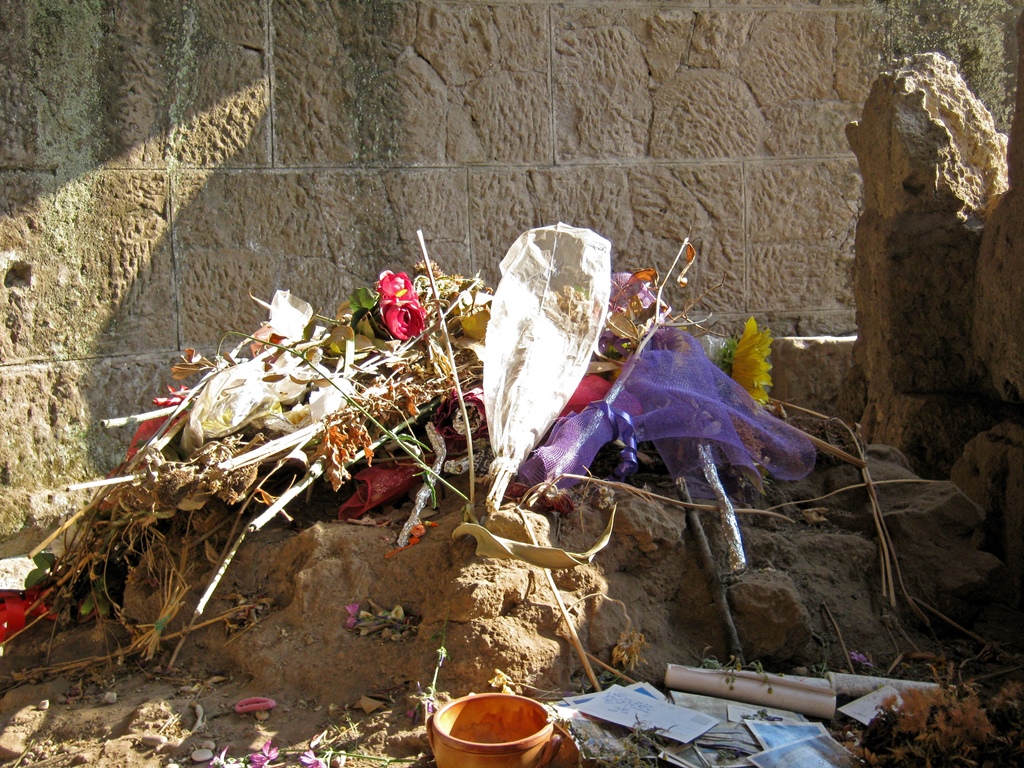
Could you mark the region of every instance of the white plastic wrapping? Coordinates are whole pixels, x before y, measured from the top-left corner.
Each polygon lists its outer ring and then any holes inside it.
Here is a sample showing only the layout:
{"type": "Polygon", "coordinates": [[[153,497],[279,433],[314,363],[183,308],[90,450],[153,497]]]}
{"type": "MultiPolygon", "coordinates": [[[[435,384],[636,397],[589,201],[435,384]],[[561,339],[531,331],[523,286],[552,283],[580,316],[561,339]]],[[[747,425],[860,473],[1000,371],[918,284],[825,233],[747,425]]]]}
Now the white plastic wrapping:
{"type": "Polygon", "coordinates": [[[500,264],[502,275],[492,301],[484,354],[483,392],[490,438],[495,457],[490,470],[491,488],[487,498],[488,512],[498,508],[508,483],[526,457],[562,411],[584,375],[604,325],[610,293],[610,242],[590,230],[561,224],[530,230],[519,237],[500,264]]]}
{"type": "Polygon", "coordinates": [[[257,358],[221,371],[209,380],[200,394],[196,396],[182,435],[181,445],[187,455],[191,456],[208,440],[231,434],[255,419],[269,414],[281,412],[280,401],[264,381],[263,361],[257,358]]]}

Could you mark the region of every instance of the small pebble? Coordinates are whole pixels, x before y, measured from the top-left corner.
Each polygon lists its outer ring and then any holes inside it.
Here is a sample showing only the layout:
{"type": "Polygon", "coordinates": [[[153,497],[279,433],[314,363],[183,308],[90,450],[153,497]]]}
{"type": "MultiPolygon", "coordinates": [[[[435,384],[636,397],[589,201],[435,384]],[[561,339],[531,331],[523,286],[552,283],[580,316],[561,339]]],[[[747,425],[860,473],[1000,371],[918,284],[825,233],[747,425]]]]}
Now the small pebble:
{"type": "Polygon", "coordinates": [[[203,748],[199,748],[191,753],[191,758],[193,762],[198,763],[207,762],[211,760],[214,755],[212,750],[203,748]]]}
{"type": "Polygon", "coordinates": [[[170,764],[169,762],[165,768],[180,768],[180,767],[177,763],[171,762],[170,764]]]}
{"type": "Polygon", "coordinates": [[[102,701],[104,704],[111,705],[117,702],[117,692],[109,691],[104,693],[102,697],[102,701]]]}
{"type": "Polygon", "coordinates": [[[265,721],[269,719],[269,712],[265,710],[259,710],[254,713],[255,718],[260,721],[265,721]]]}
{"type": "Polygon", "coordinates": [[[45,711],[49,709],[50,705],[50,700],[44,699],[37,704],[37,710],[41,711],[45,711]]]}
{"type": "Polygon", "coordinates": [[[161,734],[145,734],[141,737],[141,741],[145,746],[152,747],[159,747],[168,742],[168,737],[161,734]]]}
{"type": "Polygon", "coordinates": [[[216,742],[210,740],[206,740],[201,742],[199,746],[203,749],[211,750],[212,751],[216,750],[216,742]]]}

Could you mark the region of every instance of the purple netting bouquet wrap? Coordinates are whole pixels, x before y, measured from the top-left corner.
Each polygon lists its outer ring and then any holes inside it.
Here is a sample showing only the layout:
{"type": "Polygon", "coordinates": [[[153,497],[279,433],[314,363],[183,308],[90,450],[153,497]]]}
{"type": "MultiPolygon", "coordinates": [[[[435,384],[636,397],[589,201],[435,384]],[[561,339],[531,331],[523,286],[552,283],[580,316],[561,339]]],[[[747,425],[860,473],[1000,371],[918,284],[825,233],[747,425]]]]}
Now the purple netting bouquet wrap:
{"type": "MultiPolygon", "coordinates": [[[[731,494],[740,494],[746,487],[760,487],[759,465],[775,478],[792,481],[804,477],[814,466],[816,451],[807,437],[761,408],[739,384],[712,363],[694,337],[674,327],[662,327],[656,331],[648,344],[628,362],[604,401],[593,403],[578,414],[558,420],[545,444],[533,452],[520,468],[520,479],[530,485],[553,480],[563,474],[584,474],[601,448],[615,438],[626,444],[615,475],[623,477],[636,471],[636,443],[651,440],[674,478],[684,477],[694,495],[710,499],[713,495],[705,480],[698,445],[703,441],[712,447],[715,461],[731,494]]],[[[567,488],[578,481],[564,477],[557,485],[567,488]]]]}

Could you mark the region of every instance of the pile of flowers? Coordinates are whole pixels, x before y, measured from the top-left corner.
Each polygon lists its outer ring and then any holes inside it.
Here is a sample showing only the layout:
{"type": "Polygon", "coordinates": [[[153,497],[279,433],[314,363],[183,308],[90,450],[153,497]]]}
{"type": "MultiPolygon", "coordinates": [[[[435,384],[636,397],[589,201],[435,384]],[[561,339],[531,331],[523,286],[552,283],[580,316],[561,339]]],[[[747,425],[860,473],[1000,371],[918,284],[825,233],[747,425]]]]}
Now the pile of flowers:
{"type": "MultiPolygon", "coordinates": [[[[447,449],[446,472],[464,471],[470,441],[474,444],[478,470],[486,461],[487,426],[479,388],[483,373],[479,355],[486,338],[492,290],[478,278],[444,274],[422,263],[416,276],[385,270],[374,286],[357,289],[331,316],[317,315],[309,304],[281,290],[265,305],[269,320],[250,334],[236,334],[236,348],[210,358],[189,349],[171,371],[174,380],[192,382],[154,400],[159,409],[130,418],[138,427],[124,463],[96,486],[95,496],[78,516],[78,534],[40,583],[50,604],[64,601],[73,620],[99,613],[120,618],[121,584],[107,583],[105,562],[117,559],[128,578],[161,584],[166,600],[152,625],[125,625],[135,639],[133,649],[151,655],[159,646],[159,635],[178,612],[188,591],[188,571],[180,568],[181,551],[201,559],[210,547],[229,553],[231,541],[215,538],[199,540],[197,531],[215,528],[227,505],[250,510],[249,531],[257,530],[321,477],[337,492],[346,486],[356,465],[388,464],[430,469],[424,458],[434,452],[421,427],[430,416],[447,449]],[[452,392],[460,381],[469,423],[452,392]]],[[[667,307],[656,302],[657,275],[652,269],[614,275],[611,310],[599,345],[576,399],[575,410],[604,397],[653,324],[664,319],[667,307]]],[[[771,337],[750,319],[742,336],[726,345],[718,360],[760,402],[766,402],[771,337]]],[[[401,636],[409,625],[408,618],[356,610],[351,616],[358,631],[393,631],[401,636]]],[[[431,482],[444,482],[441,473],[426,475],[431,482]]]]}

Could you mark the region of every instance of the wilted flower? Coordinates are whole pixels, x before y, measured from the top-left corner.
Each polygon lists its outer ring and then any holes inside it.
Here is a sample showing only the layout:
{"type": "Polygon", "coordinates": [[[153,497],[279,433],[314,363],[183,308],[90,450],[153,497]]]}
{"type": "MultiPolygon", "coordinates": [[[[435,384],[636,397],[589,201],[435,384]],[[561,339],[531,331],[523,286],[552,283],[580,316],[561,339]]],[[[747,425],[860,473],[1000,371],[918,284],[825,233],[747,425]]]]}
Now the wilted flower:
{"type": "Polygon", "coordinates": [[[299,756],[299,761],[304,768],[326,768],[325,764],[321,759],[316,757],[315,753],[311,750],[309,750],[299,756]]]}
{"type": "Polygon", "coordinates": [[[855,669],[865,669],[870,668],[873,666],[869,658],[864,654],[857,651],[850,651],[849,656],[851,662],[855,669]]]}
{"type": "Polygon", "coordinates": [[[353,629],[357,626],[359,619],[360,607],[360,603],[353,603],[345,606],[346,611],[349,613],[349,618],[346,620],[345,627],[349,629],[353,629]]]}
{"type": "Polygon", "coordinates": [[[618,642],[612,651],[612,663],[618,667],[631,670],[642,660],[641,653],[648,643],[644,635],[629,628],[620,634],[618,642]]]}
{"type": "Polygon", "coordinates": [[[508,694],[514,693],[512,687],[513,681],[506,673],[499,669],[495,669],[495,676],[488,682],[492,687],[500,689],[501,693],[508,694]]]}
{"type": "Polygon", "coordinates": [[[277,748],[272,745],[272,741],[268,740],[263,746],[260,752],[249,755],[249,763],[252,768],[265,768],[274,760],[278,757],[279,752],[277,748]]]}

